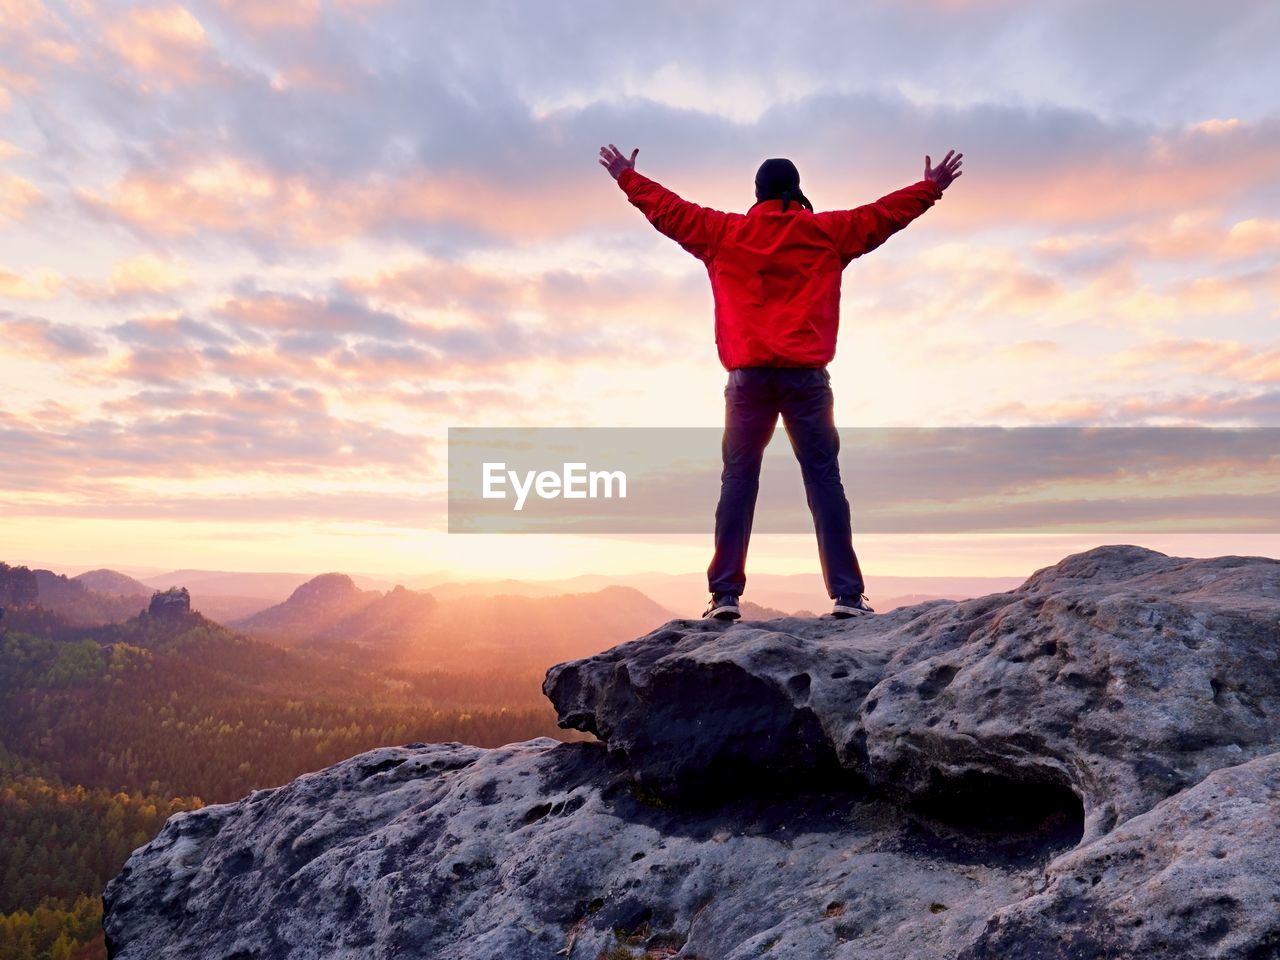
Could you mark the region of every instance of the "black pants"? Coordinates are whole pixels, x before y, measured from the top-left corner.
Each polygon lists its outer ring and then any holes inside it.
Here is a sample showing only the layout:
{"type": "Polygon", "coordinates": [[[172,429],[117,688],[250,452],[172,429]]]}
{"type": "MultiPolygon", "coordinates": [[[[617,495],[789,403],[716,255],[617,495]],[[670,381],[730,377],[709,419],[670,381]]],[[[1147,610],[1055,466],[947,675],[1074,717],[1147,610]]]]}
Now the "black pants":
{"type": "Polygon", "coordinates": [[[722,446],[723,466],[720,497],[715,516],[715,553],[708,570],[710,592],[741,595],[746,585],[745,563],[758,491],[762,457],[780,415],[801,468],[809,508],[813,518],[824,579],[830,597],[859,596],[864,592],[864,582],[852,543],[850,512],[840,476],[838,460],[839,436],[835,426],[830,378],[825,368],[747,367],[731,371],[725,391],[726,415],[722,446]]]}

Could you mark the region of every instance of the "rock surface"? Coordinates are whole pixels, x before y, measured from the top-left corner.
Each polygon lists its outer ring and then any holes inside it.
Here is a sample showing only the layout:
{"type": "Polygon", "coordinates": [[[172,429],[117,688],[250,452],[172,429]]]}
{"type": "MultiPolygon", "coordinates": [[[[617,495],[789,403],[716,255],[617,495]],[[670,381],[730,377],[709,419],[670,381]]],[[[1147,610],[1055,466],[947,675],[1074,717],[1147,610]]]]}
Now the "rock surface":
{"type": "Polygon", "coordinates": [[[556,958],[946,958],[950,960],[1154,957],[1280,959],[1280,562],[1262,558],[1181,559],[1134,547],[1102,547],[1040,571],[1015,590],[970,601],[935,601],[860,620],[793,619],[731,624],[676,620],[640,639],[549,671],[544,688],[566,725],[596,734],[599,742],[564,744],[542,739],[491,750],[448,744],[384,747],[232,803],[174,815],[154,840],[136,851],[103,895],[109,950],[116,957],[287,957],[556,958]]]}
{"type": "Polygon", "coordinates": [[[182,619],[190,613],[190,594],[186,588],[172,587],[164,591],[157,591],[152,594],[149,604],[148,612],[151,617],[162,618],[182,619]]]}

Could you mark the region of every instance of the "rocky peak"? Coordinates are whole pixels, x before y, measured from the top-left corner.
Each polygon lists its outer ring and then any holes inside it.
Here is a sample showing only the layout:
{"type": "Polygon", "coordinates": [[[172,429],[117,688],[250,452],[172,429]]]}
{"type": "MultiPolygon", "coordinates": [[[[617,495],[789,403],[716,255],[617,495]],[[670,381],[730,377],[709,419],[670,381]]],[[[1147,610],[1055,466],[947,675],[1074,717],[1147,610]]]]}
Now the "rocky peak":
{"type": "Polygon", "coordinates": [[[161,619],[181,619],[190,613],[190,598],[189,591],[184,587],[172,587],[164,591],[157,591],[152,594],[148,609],[148,615],[161,619]]]}
{"type": "Polygon", "coordinates": [[[1015,590],[967,601],[938,600],[859,620],[672,621],[640,639],[549,670],[544,687],[564,725],[594,734],[597,741],[563,744],[544,739],[493,749],[418,743],[380,748],[239,801],[174,815],[152,842],[136,851],[103,895],[109,950],[115,957],[368,955],[477,960],[495,958],[888,958],[1062,960],[1099,957],[1271,958],[1280,947],[1280,562],[1264,558],[1186,559],[1121,545],[1097,548],[1040,571],[1015,590]]]}
{"type": "Polygon", "coordinates": [[[319,575],[298,586],[285,603],[300,605],[330,605],[344,602],[362,596],[363,592],[355,584],[350,575],[335,572],[319,575]]]}

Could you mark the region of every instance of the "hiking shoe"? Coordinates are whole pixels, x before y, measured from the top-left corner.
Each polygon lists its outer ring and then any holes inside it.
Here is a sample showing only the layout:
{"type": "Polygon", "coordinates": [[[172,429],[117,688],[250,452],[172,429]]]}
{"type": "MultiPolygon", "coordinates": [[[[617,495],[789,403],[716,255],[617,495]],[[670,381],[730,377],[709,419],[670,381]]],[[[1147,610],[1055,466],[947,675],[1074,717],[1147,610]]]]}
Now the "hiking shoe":
{"type": "Polygon", "coordinates": [[[738,619],[740,615],[738,596],[728,593],[712,594],[708,608],[704,614],[704,618],[712,618],[729,621],[738,619]]]}
{"type": "Polygon", "coordinates": [[[832,613],[835,618],[846,618],[874,613],[873,609],[867,604],[865,594],[857,597],[840,597],[836,599],[832,613]]]}

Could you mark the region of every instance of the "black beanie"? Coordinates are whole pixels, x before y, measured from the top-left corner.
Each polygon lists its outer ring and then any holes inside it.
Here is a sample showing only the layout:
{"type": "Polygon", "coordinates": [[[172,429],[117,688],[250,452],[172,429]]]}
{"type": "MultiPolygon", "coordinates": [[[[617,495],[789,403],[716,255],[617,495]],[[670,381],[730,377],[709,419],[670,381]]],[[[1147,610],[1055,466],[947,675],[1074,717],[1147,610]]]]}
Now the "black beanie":
{"type": "Polygon", "coordinates": [[[779,198],[783,200],[782,210],[786,211],[790,201],[794,200],[811,211],[813,206],[800,190],[798,169],[790,160],[782,158],[765,159],[758,170],[755,180],[757,202],[779,198]]]}

